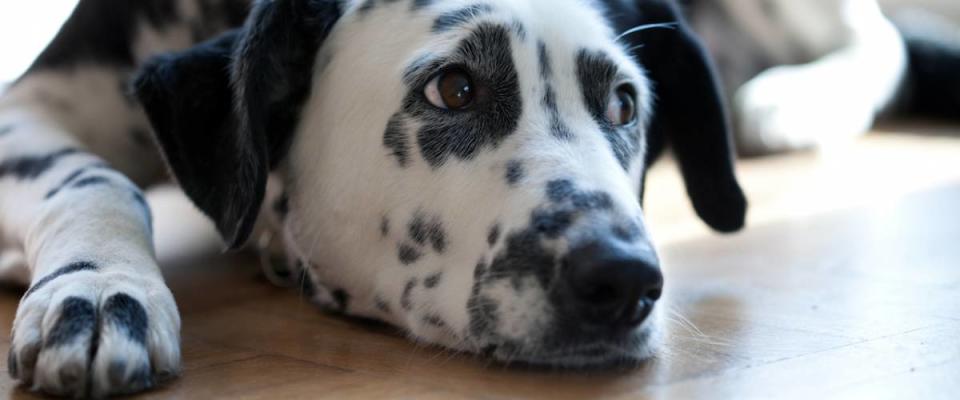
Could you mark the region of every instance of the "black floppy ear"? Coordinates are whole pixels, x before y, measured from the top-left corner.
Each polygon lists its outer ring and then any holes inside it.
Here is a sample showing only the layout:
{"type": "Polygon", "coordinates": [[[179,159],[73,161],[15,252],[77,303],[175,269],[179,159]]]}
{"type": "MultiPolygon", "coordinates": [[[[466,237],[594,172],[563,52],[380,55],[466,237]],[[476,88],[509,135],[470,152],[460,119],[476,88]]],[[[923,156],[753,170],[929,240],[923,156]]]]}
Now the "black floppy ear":
{"type": "Polygon", "coordinates": [[[712,228],[721,232],[732,232],[743,228],[747,206],[747,201],[736,179],[729,122],[717,75],[705,50],[680,13],[672,0],[623,0],[610,2],[612,19],[617,30],[635,51],[637,62],[645,68],[654,86],[655,106],[648,132],[647,165],[652,164],[668,143],[672,147],[684,178],[688,194],[698,215],[712,228]]]}
{"type": "Polygon", "coordinates": [[[237,248],[246,242],[256,221],[263,200],[269,172],[283,157],[299,118],[301,109],[310,91],[315,59],[320,46],[341,14],[340,0],[266,0],[257,2],[245,26],[183,52],[159,57],[148,63],[134,80],[135,91],[153,127],[158,142],[170,168],[185,192],[198,207],[213,220],[230,248],[237,248]]]}

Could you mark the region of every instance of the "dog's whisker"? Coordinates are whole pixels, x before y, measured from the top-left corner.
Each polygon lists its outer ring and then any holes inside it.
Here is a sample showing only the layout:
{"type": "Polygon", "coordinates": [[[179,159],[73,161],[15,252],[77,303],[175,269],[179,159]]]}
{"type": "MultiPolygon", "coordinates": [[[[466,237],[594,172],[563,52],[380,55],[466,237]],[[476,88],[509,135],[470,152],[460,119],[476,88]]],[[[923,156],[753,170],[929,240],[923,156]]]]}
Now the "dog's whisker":
{"type": "Polygon", "coordinates": [[[678,23],[674,22],[668,22],[666,23],[657,23],[645,24],[634,27],[625,31],[616,37],[614,41],[619,41],[625,37],[635,33],[647,30],[654,29],[669,29],[674,30],[678,28],[678,23]]]}
{"type": "Polygon", "coordinates": [[[641,44],[637,45],[627,48],[626,51],[628,54],[635,55],[636,50],[638,50],[645,47],[645,44],[641,44]]]}
{"type": "Polygon", "coordinates": [[[684,315],[674,308],[670,308],[666,310],[670,314],[671,320],[678,323],[678,325],[687,329],[698,336],[703,337],[707,337],[707,335],[701,330],[690,320],[684,316],[684,315]]]}

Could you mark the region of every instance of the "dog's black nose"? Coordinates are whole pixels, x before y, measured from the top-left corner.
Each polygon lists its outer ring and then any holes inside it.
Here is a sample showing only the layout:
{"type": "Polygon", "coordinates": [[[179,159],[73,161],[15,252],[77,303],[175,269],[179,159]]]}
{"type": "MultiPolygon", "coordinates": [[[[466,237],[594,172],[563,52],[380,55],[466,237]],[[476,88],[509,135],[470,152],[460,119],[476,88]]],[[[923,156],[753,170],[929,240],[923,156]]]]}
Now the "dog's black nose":
{"type": "Polygon", "coordinates": [[[582,322],[607,327],[631,328],[640,324],[651,312],[655,303],[660,297],[663,285],[663,279],[656,256],[649,246],[638,246],[634,244],[627,244],[612,238],[608,240],[592,241],[575,247],[570,251],[564,261],[565,301],[580,318],[582,322]]]}

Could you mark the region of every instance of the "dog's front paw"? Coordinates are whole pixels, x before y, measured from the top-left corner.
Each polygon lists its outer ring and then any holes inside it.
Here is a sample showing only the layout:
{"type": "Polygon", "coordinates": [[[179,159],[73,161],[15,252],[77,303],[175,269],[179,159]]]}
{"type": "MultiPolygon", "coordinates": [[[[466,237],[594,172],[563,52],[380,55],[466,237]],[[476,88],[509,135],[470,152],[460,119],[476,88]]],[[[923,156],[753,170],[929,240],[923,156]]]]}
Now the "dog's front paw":
{"type": "Polygon", "coordinates": [[[131,274],[101,272],[89,270],[74,272],[36,285],[21,300],[14,324],[13,337],[8,363],[11,376],[37,390],[50,394],[77,397],[100,397],[137,392],[148,389],[159,381],[175,376],[180,366],[179,332],[180,320],[173,296],[160,277],[138,277],[131,274]]]}
{"type": "Polygon", "coordinates": [[[742,154],[759,155],[818,147],[835,142],[842,142],[865,133],[873,124],[875,99],[867,98],[865,93],[847,89],[842,72],[831,71],[827,68],[806,66],[784,66],[768,70],[743,86],[738,92],[734,100],[734,110],[737,126],[736,134],[738,147],[742,154]]]}

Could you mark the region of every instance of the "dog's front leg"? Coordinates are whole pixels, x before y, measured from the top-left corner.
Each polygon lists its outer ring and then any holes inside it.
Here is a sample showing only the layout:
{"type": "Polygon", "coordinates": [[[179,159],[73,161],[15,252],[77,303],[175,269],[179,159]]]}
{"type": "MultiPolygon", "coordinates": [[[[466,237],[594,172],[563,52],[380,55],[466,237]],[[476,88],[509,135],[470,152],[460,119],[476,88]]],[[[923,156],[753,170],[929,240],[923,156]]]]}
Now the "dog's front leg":
{"type": "Polygon", "coordinates": [[[179,336],[180,322],[175,302],[159,271],[152,248],[150,212],[139,189],[124,176],[81,148],[57,127],[45,124],[43,119],[6,114],[0,114],[0,127],[5,133],[0,138],[0,237],[8,247],[12,244],[25,254],[31,278],[31,286],[21,299],[13,327],[12,342],[8,360],[10,374],[16,379],[46,393],[79,397],[97,397],[139,391],[149,387],[159,379],[177,374],[180,365],[179,336]]]}

